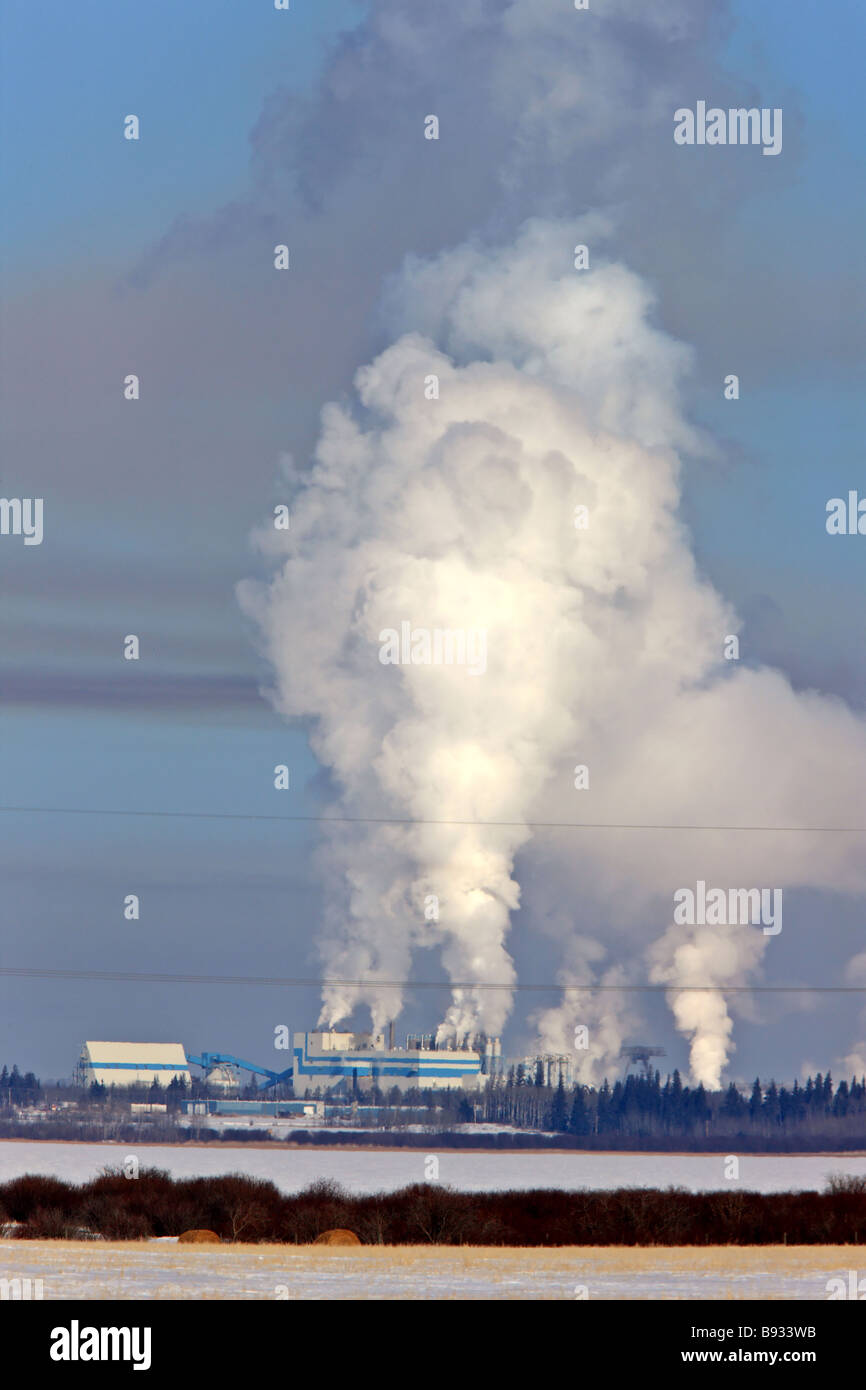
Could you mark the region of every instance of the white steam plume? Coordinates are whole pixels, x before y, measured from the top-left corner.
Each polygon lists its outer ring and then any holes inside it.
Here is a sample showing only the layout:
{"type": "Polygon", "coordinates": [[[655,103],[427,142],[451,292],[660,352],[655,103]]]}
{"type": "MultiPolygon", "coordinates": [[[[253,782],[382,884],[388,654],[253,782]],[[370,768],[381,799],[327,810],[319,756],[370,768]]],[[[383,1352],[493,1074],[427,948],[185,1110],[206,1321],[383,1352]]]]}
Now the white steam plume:
{"type": "MultiPolygon", "coordinates": [[[[501,1029],[511,1005],[509,992],[472,989],[472,983],[514,981],[506,940],[510,914],[520,903],[513,865],[542,803],[551,819],[578,820],[569,776],[579,748],[604,772],[604,788],[593,792],[593,818],[732,824],[754,818],[774,825],[839,816],[859,804],[866,750],[864,727],[839,702],[795,694],[775,672],[731,671],[722,658],[723,636],[737,628],[728,607],[697,573],[678,508],[679,449],[700,446],[679,410],[678,383],[690,353],[650,325],[651,295],[639,277],[598,255],[605,224],[597,217],[578,225],[533,221],[513,245],[493,254],[468,244],[427,264],[411,262],[388,296],[398,340],[356,376],[360,412],[329,405],[312,469],[296,481],[290,532],[261,534],[280,567],[270,586],[241,586],[242,604],[260,625],[276,676],[277,707],[289,717],[310,720],[313,751],[335,776],[342,814],[442,822],[332,833],[322,861],[332,890],[323,953],[330,974],[351,979],[405,979],[413,947],[437,945],[455,989],[442,1029],[458,1036],[501,1029]],[[462,666],[380,664],[381,633],[405,622],[415,629],[486,630],[486,670],[475,676],[462,666]],[[574,271],[571,248],[593,237],[593,270],[574,271]],[[825,774],[805,788],[791,747],[825,774]],[[439,923],[424,923],[427,895],[439,898],[439,923]],[[588,507],[589,528],[574,529],[577,506],[588,507]],[[439,399],[427,399],[424,383],[438,377],[439,399]]],[[[601,837],[563,849],[564,879],[579,862],[602,903],[618,900],[626,932],[655,901],[655,921],[670,921],[670,893],[688,879],[681,844],[655,839],[650,845],[601,837]]],[[[690,868],[724,873],[724,884],[774,883],[866,887],[849,843],[780,837],[736,847],[722,835],[705,838],[690,868]]],[[[719,986],[745,980],[763,954],[767,938],[694,934],[691,940],[665,932],[649,956],[657,980],[675,985],[694,969],[719,986]]],[[[721,994],[673,995],[674,1018],[692,1042],[692,1074],[714,1087],[730,1050],[731,1022],[721,994]]],[[[367,1003],[377,1026],[400,1009],[401,992],[360,984],[325,992],[323,1018],[332,1024],[367,1003]]],[[[538,1024],[544,1046],[564,1045],[578,1005],[570,990],[559,1010],[547,1010],[538,1024]]],[[[615,1056],[623,1033],[611,1001],[598,1012],[593,1062],[615,1056]]],[[[563,985],[576,982],[565,933],[563,985]]]]}

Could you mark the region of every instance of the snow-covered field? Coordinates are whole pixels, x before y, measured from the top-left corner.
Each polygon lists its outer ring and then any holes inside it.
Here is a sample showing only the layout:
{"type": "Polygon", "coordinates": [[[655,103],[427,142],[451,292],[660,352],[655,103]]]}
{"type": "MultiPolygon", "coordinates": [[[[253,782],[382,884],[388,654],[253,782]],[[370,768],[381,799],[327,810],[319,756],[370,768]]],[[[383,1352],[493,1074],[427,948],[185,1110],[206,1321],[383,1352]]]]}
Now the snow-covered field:
{"type": "Polygon", "coordinates": [[[159,1146],[0,1141],[0,1183],[26,1173],[50,1174],[78,1183],[96,1176],[106,1165],[118,1165],[134,1153],[142,1166],[163,1168],[179,1178],[236,1172],[271,1180],[285,1193],[297,1192],[321,1177],[333,1179],[353,1193],[393,1190],[409,1184],[431,1180],[431,1157],[438,1161],[438,1181],[462,1190],[475,1191],[538,1188],[568,1189],[625,1186],[658,1187],[681,1186],[693,1191],[738,1187],[766,1192],[824,1188],[829,1173],[866,1174],[866,1156],[802,1155],[740,1155],[738,1180],[725,1177],[725,1158],[721,1155],[589,1154],[579,1153],[469,1153],[446,1150],[365,1150],[343,1151],[278,1148],[159,1146]]]}
{"type": "Polygon", "coordinates": [[[11,1241],[0,1244],[0,1278],[42,1279],[42,1299],[131,1300],[165,1299],[252,1300],[430,1299],[633,1300],[703,1299],[827,1300],[829,1280],[837,1278],[850,1285],[850,1270],[864,1272],[863,1247],[706,1247],[698,1249],[508,1249],[435,1246],[357,1249],[242,1245],[182,1247],[173,1244],[11,1241]]]}

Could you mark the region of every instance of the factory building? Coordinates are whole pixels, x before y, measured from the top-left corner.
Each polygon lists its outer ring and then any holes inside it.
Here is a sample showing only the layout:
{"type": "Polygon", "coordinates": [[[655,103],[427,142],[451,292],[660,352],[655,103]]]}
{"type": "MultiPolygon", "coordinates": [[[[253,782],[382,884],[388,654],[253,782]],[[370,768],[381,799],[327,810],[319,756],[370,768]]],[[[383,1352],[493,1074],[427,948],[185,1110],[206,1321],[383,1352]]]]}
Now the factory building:
{"type": "Polygon", "coordinates": [[[87,1041],[83,1045],[76,1073],[77,1084],[88,1086],[95,1082],[107,1087],[150,1086],[155,1081],[166,1088],[173,1079],[180,1079],[189,1086],[191,1080],[189,1066],[183,1045],[178,1043],[148,1043],[97,1041],[87,1041]]]}
{"type": "MultiPolygon", "coordinates": [[[[324,1120],[326,1113],[325,1103],[320,1100],[236,1100],[221,1098],[210,1098],[183,1102],[181,1108],[186,1116],[198,1116],[209,1115],[250,1117],[254,1116],[299,1118],[320,1121],[324,1120]]],[[[337,1107],[327,1107],[332,1113],[337,1111],[337,1107]]]]}
{"type": "Polygon", "coordinates": [[[395,1086],[400,1090],[462,1088],[468,1090],[480,1089],[501,1064],[501,1045],[499,1039],[479,1036],[463,1047],[437,1045],[433,1035],[407,1037],[405,1047],[394,1046],[392,1025],[388,1039],[384,1033],[360,1033],[329,1031],[296,1032],[293,1037],[293,1086],[296,1096],[318,1087],[367,1090],[375,1086],[386,1092],[395,1086]]]}

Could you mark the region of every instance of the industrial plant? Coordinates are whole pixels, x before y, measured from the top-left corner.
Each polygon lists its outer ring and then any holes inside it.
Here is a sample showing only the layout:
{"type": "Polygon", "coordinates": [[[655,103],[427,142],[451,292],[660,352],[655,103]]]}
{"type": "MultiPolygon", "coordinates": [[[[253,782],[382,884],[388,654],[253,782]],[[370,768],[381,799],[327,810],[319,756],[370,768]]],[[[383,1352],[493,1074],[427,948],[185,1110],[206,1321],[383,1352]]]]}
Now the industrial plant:
{"type": "Polygon", "coordinates": [[[408,1036],[404,1047],[395,1046],[392,1025],[387,1041],[384,1033],[361,1033],[328,1031],[296,1032],[293,1037],[293,1083],[295,1094],[318,1087],[326,1090],[348,1084],[354,1089],[438,1089],[460,1087],[467,1090],[480,1089],[501,1066],[501,1041],[497,1038],[479,1036],[461,1047],[437,1045],[434,1035],[408,1036]]]}
{"type": "MultiPolygon", "coordinates": [[[[248,1072],[262,1091],[278,1086],[288,1086],[297,1098],[313,1091],[360,1092],[377,1089],[391,1091],[462,1089],[468,1091],[478,1090],[504,1069],[500,1038],[480,1034],[460,1044],[437,1042],[434,1034],[407,1035],[403,1046],[395,1044],[393,1023],[387,1033],[323,1030],[299,1031],[292,1034],[291,1065],[279,1071],[224,1052],[187,1053],[181,1043],[147,1043],[92,1041],[84,1042],[75,1075],[76,1083],[86,1088],[95,1083],[106,1087],[167,1086],[173,1081],[189,1086],[192,1079],[191,1066],[198,1067],[208,1087],[228,1093],[240,1088],[240,1072],[248,1072]]],[[[550,1084],[570,1079],[570,1065],[565,1058],[524,1059],[527,1069],[540,1060],[550,1084]]]]}

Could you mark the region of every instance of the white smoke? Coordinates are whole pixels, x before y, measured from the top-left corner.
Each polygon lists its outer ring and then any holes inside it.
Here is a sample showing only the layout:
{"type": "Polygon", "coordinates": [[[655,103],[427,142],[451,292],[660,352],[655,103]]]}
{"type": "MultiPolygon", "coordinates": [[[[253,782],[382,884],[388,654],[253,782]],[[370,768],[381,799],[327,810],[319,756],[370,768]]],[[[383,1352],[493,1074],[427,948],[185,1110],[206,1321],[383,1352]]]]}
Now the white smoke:
{"type": "Polygon", "coordinates": [[[564,959],[556,977],[563,988],[561,1002],[555,1006],[538,1010],[533,1016],[540,1052],[574,1056],[574,1078],[584,1084],[599,1084],[603,1079],[606,1067],[619,1056],[621,1047],[627,1040],[629,1025],[636,1021],[632,996],[618,987],[629,984],[627,968],[621,963],[604,965],[606,950],[600,941],[575,933],[573,921],[560,909],[555,918],[564,959]],[[596,988],[576,987],[588,984],[596,988]]]}
{"type": "MultiPolygon", "coordinates": [[[[603,822],[693,826],[841,826],[862,824],[866,737],[865,725],[838,700],[794,691],[779,672],[743,669],[706,679],[680,672],[666,708],[645,709],[639,686],[623,663],[623,696],[630,701],[599,721],[588,759],[596,769],[591,814],[575,815],[575,795],[554,797],[544,810],[551,819],[580,818],[603,822]]],[[[573,882],[583,886],[584,916],[604,919],[606,952],[630,961],[630,977],[671,986],[668,997],[678,1027],[689,1040],[692,1076],[715,1088],[732,1049],[732,1012],[754,1007],[749,999],[724,991],[757,982],[759,967],[769,951],[782,952],[784,979],[796,978],[799,941],[816,925],[788,912],[781,935],[766,937],[760,927],[672,925],[673,892],[701,880],[725,887],[780,887],[784,893],[807,886],[843,893],[864,893],[866,881],[860,838],[854,834],[716,831],[595,834],[569,847],[569,862],[559,874],[547,873],[538,905],[543,912],[547,893],[565,895],[573,882]]],[[[828,962],[825,979],[814,983],[834,983],[833,965],[828,962]]],[[[555,1009],[544,1016],[540,1026],[556,1021],[555,1009]]],[[[624,1035],[635,1018],[623,1015],[624,1035]]]]}
{"type": "MultiPolygon", "coordinates": [[[[795,693],[777,672],[732,671],[722,649],[737,620],[698,573],[679,515],[679,450],[703,447],[679,408],[679,383],[691,354],[651,324],[652,296],[638,276],[600,255],[606,224],[594,217],[579,224],[530,221],[513,244],[493,253],[468,244],[429,263],[411,261],[388,295],[389,317],[400,337],[355,378],[360,407],[326,406],[313,466],[295,479],[290,532],[264,531],[258,539],[279,566],[269,586],[241,585],[241,603],[261,628],[282,714],[310,721],[311,746],[340,789],[334,815],[412,820],[417,824],[331,828],[321,860],[330,893],[322,951],[329,975],[358,983],[325,989],[322,1018],[333,1024],[366,1003],[377,1027],[400,1010],[403,990],[375,983],[406,979],[415,948],[436,947],[454,987],[441,1031],[458,1036],[500,1031],[511,1009],[511,991],[472,987],[515,981],[506,941],[511,914],[521,903],[514,856],[531,852],[531,820],[588,820],[570,777],[576,760],[593,766],[592,820],[719,825],[844,823],[862,802],[866,728],[837,701],[795,693]],[[414,628],[487,631],[486,673],[474,677],[457,665],[381,665],[381,633],[406,621],[414,628]],[[593,240],[592,270],[573,269],[573,246],[593,240]],[[439,922],[424,918],[431,896],[439,900],[439,922]],[[588,529],[574,528],[578,506],[588,508],[588,529]],[[424,394],[432,375],[439,379],[438,400],[424,394]]],[[[682,836],[565,838],[556,880],[581,882],[627,935],[670,920],[672,891],[701,877],[732,885],[866,889],[866,873],[846,836],[731,836],[719,832],[684,845],[682,836]]],[[[667,928],[647,953],[653,980],[663,984],[740,985],[753,973],[768,945],[760,931],[667,928]]],[[[541,1046],[568,1051],[574,1023],[591,1019],[590,1067],[616,1056],[630,1021],[622,995],[592,997],[576,991],[605,951],[591,936],[575,951],[575,924],[562,931],[564,1000],[537,1018],[541,1046]]],[[[671,992],[676,1024],[690,1040],[693,1077],[715,1087],[731,1049],[731,1019],[722,993],[671,992]]],[[[622,985],[626,974],[616,966],[601,979],[622,985]]]]}
{"type": "Polygon", "coordinates": [[[649,951],[650,980],[687,987],[669,992],[668,999],[677,1028],[690,1040],[690,1063],[693,1077],[711,1088],[717,1088],[732,1047],[733,1023],[722,987],[743,984],[761,960],[766,939],[751,927],[731,927],[722,932],[716,927],[704,925],[690,928],[686,933],[681,926],[671,926],[649,951]]]}

